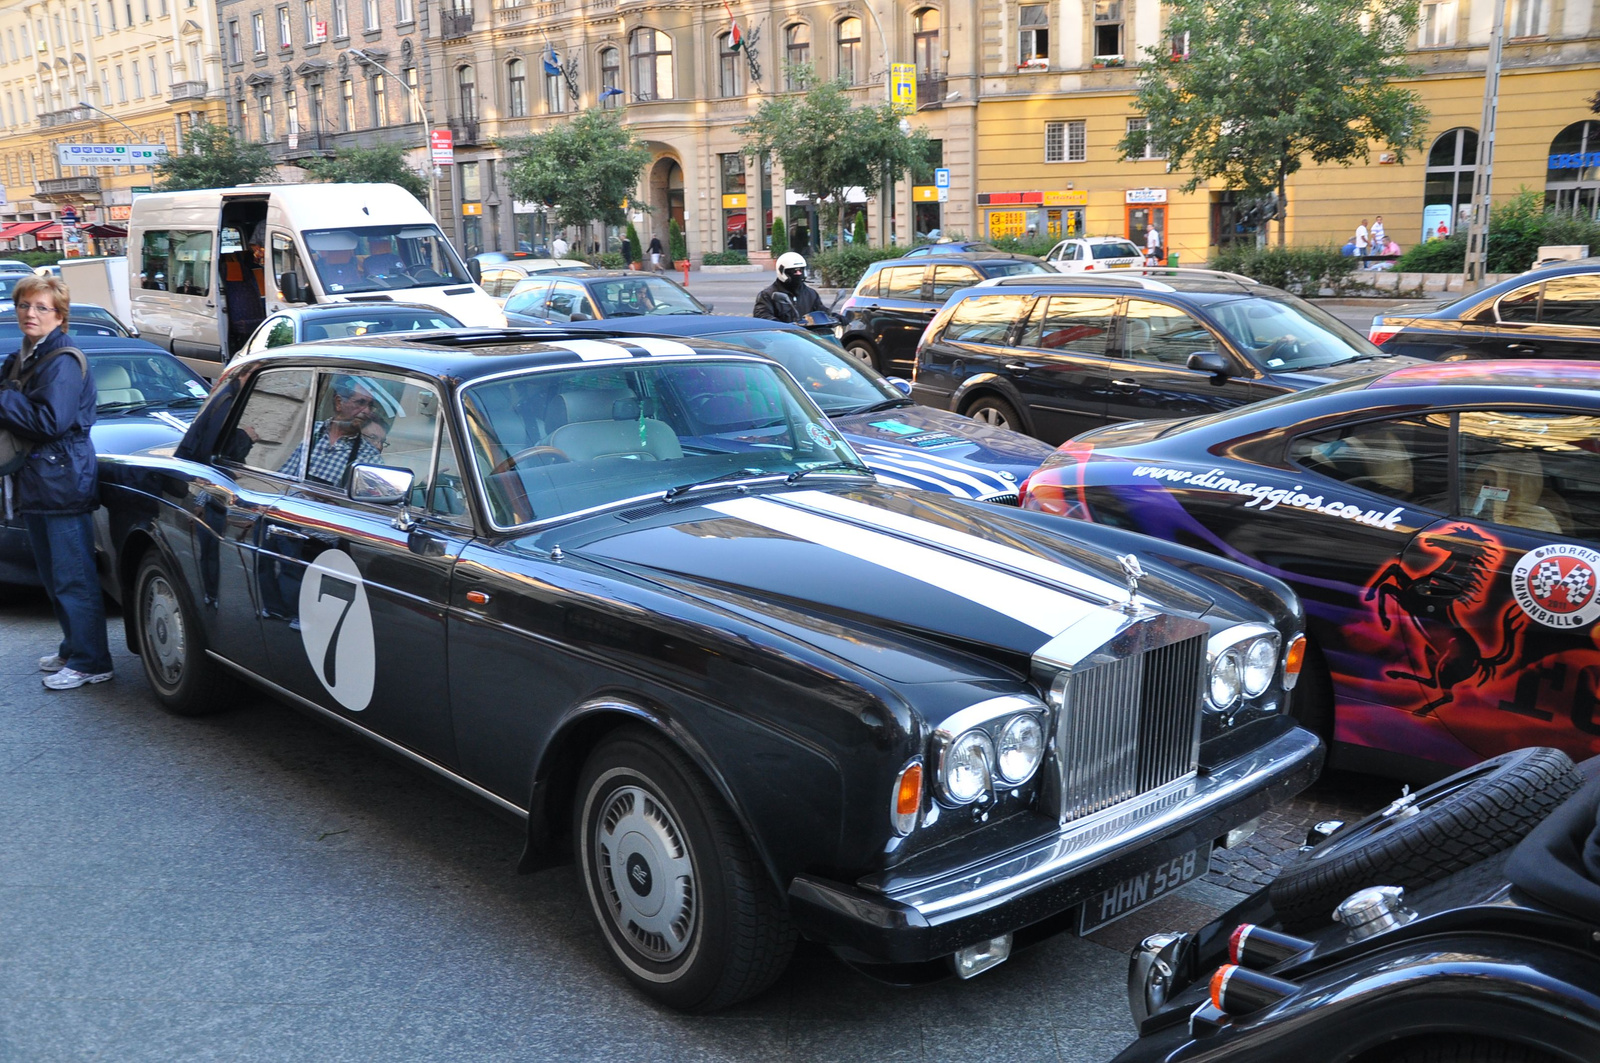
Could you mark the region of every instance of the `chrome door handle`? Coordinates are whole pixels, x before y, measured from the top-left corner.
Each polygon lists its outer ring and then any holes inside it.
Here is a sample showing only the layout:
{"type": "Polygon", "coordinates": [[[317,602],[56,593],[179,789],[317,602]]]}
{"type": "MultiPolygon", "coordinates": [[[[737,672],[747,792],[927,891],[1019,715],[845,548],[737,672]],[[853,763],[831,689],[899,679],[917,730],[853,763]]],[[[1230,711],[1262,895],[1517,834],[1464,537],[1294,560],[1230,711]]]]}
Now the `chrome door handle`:
{"type": "Polygon", "coordinates": [[[1141,389],[1141,385],[1136,380],[1128,379],[1114,380],[1109,383],[1112,389],[1122,392],[1129,393],[1137,392],[1141,389]]]}
{"type": "Polygon", "coordinates": [[[311,536],[295,529],[275,524],[268,524],[266,531],[270,535],[298,541],[309,541],[311,536]]]}
{"type": "Polygon", "coordinates": [[[1026,372],[1032,369],[1033,365],[1021,362],[1013,362],[1011,363],[1006,363],[1003,368],[1009,371],[1016,372],[1026,372]]]}

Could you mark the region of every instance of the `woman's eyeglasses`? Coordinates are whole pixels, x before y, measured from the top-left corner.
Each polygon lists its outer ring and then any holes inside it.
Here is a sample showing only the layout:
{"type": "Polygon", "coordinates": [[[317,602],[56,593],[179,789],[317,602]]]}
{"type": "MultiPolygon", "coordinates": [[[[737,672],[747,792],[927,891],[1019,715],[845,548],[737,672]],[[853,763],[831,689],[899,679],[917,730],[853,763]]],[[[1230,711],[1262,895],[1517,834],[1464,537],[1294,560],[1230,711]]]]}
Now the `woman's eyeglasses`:
{"type": "Polygon", "coordinates": [[[19,315],[26,311],[31,311],[38,314],[43,315],[58,313],[58,308],[52,305],[38,305],[27,303],[17,303],[15,306],[16,313],[19,315]]]}

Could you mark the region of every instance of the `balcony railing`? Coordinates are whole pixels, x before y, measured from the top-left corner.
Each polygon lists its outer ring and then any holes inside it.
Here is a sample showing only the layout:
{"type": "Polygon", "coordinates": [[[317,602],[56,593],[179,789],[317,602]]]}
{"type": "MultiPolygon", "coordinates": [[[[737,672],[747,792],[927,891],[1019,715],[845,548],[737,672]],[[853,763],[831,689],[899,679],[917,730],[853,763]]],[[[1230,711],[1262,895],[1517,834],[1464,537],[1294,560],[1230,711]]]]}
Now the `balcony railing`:
{"type": "Polygon", "coordinates": [[[918,109],[937,107],[943,104],[947,90],[947,78],[944,72],[936,70],[918,71],[916,105],[918,109]]]}
{"type": "Polygon", "coordinates": [[[170,87],[169,100],[175,102],[192,99],[203,99],[210,89],[205,81],[183,81],[172,83],[170,87]]]}
{"type": "Polygon", "coordinates": [[[100,179],[95,176],[71,176],[67,177],[41,180],[38,184],[35,195],[41,197],[72,194],[89,194],[98,193],[101,189],[100,179]]]}
{"type": "Polygon", "coordinates": [[[40,113],[38,117],[39,127],[43,129],[63,126],[80,122],[92,120],[94,114],[90,109],[81,107],[74,107],[47,113],[40,113]]]}
{"type": "Polygon", "coordinates": [[[473,28],[474,16],[473,12],[469,10],[453,10],[441,12],[441,36],[445,39],[451,39],[464,37],[470,34],[473,28]]]}
{"type": "Polygon", "coordinates": [[[448,123],[453,139],[454,147],[477,144],[479,140],[479,120],[475,117],[449,117],[448,123]]]}

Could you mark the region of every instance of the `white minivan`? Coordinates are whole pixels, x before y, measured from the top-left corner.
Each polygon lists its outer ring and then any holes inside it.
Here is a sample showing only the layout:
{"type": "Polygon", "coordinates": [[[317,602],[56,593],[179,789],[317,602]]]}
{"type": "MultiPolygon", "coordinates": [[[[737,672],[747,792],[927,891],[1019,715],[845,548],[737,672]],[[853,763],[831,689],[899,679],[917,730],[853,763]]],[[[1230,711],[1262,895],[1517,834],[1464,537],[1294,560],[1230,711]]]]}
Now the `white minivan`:
{"type": "Polygon", "coordinates": [[[497,303],[478,286],[425,207],[412,194],[393,184],[260,185],[140,195],[132,205],[128,239],[129,287],[132,321],[142,337],[162,345],[210,376],[249,338],[245,312],[269,315],[282,309],[316,303],[402,300],[439,307],[469,326],[504,327],[506,318],[497,303]],[[230,306],[239,308],[240,321],[229,322],[230,306]]]}

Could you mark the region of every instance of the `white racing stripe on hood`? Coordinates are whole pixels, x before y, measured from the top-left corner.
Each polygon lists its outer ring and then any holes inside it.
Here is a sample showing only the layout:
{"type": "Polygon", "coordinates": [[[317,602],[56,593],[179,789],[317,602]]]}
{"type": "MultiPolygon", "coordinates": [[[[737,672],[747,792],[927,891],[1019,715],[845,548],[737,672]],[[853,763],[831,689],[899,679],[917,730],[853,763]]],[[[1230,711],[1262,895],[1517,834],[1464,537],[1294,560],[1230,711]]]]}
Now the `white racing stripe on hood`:
{"type": "Polygon", "coordinates": [[[878,475],[880,482],[909,482],[918,489],[935,490],[961,498],[971,498],[982,492],[954,483],[940,472],[892,460],[888,455],[855,447],[856,451],[878,475]]]}
{"type": "Polygon", "coordinates": [[[618,337],[616,342],[629,344],[643,349],[652,355],[692,355],[697,353],[692,347],[678,341],[656,337],[630,336],[625,339],[618,337]]]}
{"type": "Polygon", "coordinates": [[[805,491],[783,496],[782,503],[857,521],[943,547],[1083,593],[1097,596],[1109,603],[1121,604],[1129,597],[1125,586],[1016,548],[988,540],[938,524],[823,492],[805,491]]]}
{"type": "Polygon", "coordinates": [[[989,564],[849,524],[829,516],[759,498],[743,498],[708,504],[706,508],[831,549],[934,587],[1000,613],[1052,637],[1098,610],[1097,606],[1066,593],[1008,573],[989,564]]]}
{"type": "MultiPolygon", "coordinates": [[[[997,491],[1016,490],[1015,485],[971,468],[950,467],[922,460],[921,455],[896,448],[882,448],[851,443],[859,454],[869,454],[903,472],[935,479],[941,482],[953,484],[960,483],[981,495],[997,491]]],[[[952,489],[951,493],[967,494],[952,489]]]]}
{"type": "Polygon", "coordinates": [[[614,360],[635,357],[632,353],[625,348],[614,343],[592,340],[576,339],[578,340],[550,341],[548,345],[569,350],[577,354],[584,361],[614,360]]]}

